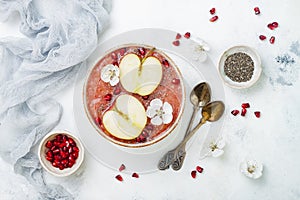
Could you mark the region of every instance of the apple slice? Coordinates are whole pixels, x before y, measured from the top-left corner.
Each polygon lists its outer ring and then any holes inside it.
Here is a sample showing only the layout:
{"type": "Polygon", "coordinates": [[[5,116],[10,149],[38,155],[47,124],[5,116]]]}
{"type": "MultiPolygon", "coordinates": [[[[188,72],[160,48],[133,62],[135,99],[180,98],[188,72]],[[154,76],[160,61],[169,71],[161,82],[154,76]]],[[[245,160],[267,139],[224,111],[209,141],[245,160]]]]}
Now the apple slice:
{"type": "Polygon", "coordinates": [[[127,94],[119,96],[116,101],[112,109],[106,112],[103,117],[103,124],[105,128],[109,133],[118,138],[128,140],[138,137],[146,125],[147,119],[146,113],[145,109],[139,100],[132,96],[127,94]]]}
{"type": "Polygon", "coordinates": [[[121,60],[119,65],[120,71],[120,81],[124,89],[130,92],[138,94],[142,96],[148,95],[152,93],[156,89],[160,83],[162,78],[162,66],[160,61],[156,58],[152,56],[145,56],[145,58],[141,60],[138,55],[134,54],[135,53],[131,53],[124,56],[121,60]]]}

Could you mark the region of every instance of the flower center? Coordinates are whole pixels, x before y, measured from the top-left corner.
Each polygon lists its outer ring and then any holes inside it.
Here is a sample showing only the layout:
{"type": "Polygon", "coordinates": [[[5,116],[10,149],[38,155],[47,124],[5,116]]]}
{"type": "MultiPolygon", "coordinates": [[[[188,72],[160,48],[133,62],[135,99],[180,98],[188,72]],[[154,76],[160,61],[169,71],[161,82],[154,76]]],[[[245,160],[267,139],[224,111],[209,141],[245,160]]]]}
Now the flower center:
{"type": "Polygon", "coordinates": [[[166,113],[161,109],[157,110],[156,111],[156,115],[160,117],[161,117],[166,113]]]}
{"type": "Polygon", "coordinates": [[[218,148],[217,144],[212,143],[210,146],[211,150],[213,151],[217,149],[218,149],[218,148]]]}
{"type": "Polygon", "coordinates": [[[111,80],[116,76],[116,74],[115,70],[109,70],[110,81],[111,80]]]}
{"type": "Polygon", "coordinates": [[[205,50],[202,45],[197,45],[195,48],[195,52],[201,53],[202,51],[206,51],[205,50]]]}
{"type": "Polygon", "coordinates": [[[255,172],[256,166],[252,165],[248,167],[247,170],[250,174],[251,172],[251,174],[255,172]]]}

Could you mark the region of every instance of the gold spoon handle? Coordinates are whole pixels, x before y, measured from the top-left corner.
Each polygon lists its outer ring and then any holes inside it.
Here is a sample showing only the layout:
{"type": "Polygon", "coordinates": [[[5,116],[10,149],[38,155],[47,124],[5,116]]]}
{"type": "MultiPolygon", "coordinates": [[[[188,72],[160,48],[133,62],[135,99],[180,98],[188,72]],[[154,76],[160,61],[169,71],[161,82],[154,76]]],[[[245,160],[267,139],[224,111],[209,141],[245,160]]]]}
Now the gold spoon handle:
{"type": "Polygon", "coordinates": [[[172,169],[177,170],[181,169],[186,153],[185,148],[186,144],[189,140],[198,130],[206,121],[208,119],[202,118],[200,123],[191,131],[177,147],[175,150],[174,155],[174,162],[172,164],[172,169]]]}
{"type": "MultiPolygon", "coordinates": [[[[163,170],[168,169],[171,164],[177,161],[175,160],[174,162],[174,157],[176,160],[177,156],[175,154],[176,147],[175,149],[168,151],[160,160],[158,164],[158,168],[161,170],[163,170]]],[[[200,108],[201,107],[195,106],[193,110],[193,112],[190,120],[186,131],[184,137],[184,138],[188,136],[188,134],[190,131],[195,118],[197,112],[198,112],[200,108]]]]}

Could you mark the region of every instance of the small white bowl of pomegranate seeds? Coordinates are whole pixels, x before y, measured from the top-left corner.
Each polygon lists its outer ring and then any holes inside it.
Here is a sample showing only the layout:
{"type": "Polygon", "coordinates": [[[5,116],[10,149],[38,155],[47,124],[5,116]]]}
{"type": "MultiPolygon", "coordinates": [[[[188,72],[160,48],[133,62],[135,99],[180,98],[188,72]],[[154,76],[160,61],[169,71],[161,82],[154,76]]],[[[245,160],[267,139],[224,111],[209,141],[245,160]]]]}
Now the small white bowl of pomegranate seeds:
{"type": "Polygon", "coordinates": [[[259,54],[253,49],[247,46],[234,46],[225,51],[222,55],[219,61],[219,73],[225,84],[231,87],[239,89],[249,88],[257,82],[260,77],[262,71],[261,64],[261,60],[259,54]]]}
{"type": "Polygon", "coordinates": [[[51,174],[56,176],[61,177],[67,176],[73,174],[79,168],[83,161],[84,157],[84,148],[82,144],[79,139],[70,133],[66,131],[55,131],[47,134],[42,140],[39,146],[39,156],[40,162],[44,169],[48,171],[51,174]]]}

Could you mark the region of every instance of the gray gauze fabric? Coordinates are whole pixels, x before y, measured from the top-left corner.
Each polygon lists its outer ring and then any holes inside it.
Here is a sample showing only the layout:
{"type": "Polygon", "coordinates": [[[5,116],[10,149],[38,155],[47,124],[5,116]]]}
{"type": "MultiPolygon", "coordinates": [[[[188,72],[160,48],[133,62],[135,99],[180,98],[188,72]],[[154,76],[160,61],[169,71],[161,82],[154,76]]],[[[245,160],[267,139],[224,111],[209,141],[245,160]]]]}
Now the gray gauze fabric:
{"type": "Polygon", "coordinates": [[[31,0],[0,0],[0,19],[5,20],[14,13],[19,13],[21,21],[20,26],[20,32],[24,34],[24,38],[0,38],[0,45],[0,154],[3,159],[13,165],[15,172],[25,176],[29,182],[37,188],[42,199],[73,199],[72,195],[60,185],[50,185],[45,182],[42,170],[36,154],[32,150],[43,136],[57,125],[62,115],[62,108],[59,103],[50,98],[73,81],[79,69],[85,66],[84,61],[93,51],[97,45],[99,36],[107,25],[111,6],[111,0],[31,0]]]}

